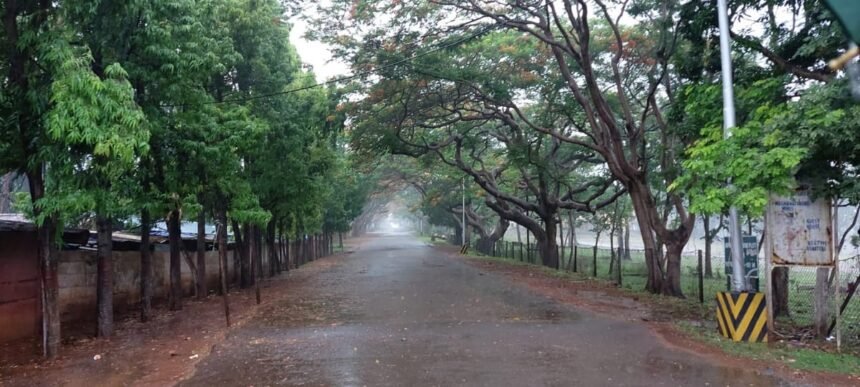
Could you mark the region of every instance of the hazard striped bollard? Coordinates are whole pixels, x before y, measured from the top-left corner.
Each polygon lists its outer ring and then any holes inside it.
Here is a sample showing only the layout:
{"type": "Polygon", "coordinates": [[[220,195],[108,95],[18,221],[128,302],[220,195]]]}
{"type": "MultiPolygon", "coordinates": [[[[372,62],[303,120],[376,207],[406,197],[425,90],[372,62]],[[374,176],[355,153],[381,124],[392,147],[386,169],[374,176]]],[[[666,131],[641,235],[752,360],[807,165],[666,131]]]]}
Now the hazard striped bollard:
{"type": "Polygon", "coordinates": [[[717,303],[717,321],[721,335],[736,342],[767,342],[767,314],[766,301],[764,293],[757,293],[743,292],[739,293],[729,292],[719,292],[716,297],[717,303]]]}

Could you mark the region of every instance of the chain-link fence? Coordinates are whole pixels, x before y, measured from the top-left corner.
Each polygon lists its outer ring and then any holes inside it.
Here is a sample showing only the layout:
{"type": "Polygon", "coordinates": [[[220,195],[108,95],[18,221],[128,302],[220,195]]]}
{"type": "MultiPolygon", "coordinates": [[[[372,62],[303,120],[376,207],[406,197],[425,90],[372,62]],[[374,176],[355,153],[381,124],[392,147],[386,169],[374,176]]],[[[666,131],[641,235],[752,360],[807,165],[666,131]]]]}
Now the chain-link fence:
{"type": "Polygon", "coordinates": [[[855,293],[860,272],[860,256],[839,260],[838,297],[834,288],[837,284],[836,277],[830,268],[805,267],[797,266],[775,268],[773,279],[775,288],[785,287],[787,297],[779,297],[776,293],[773,298],[775,318],[775,334],[782,338],[801,340],[818,336],[827,336],[829,341],[834,339],[835,331],[835,318],[837,311],[841,311],[841,331],[843,343],[855,347],[860,346],[860,297],[855,293]]]}
{"type": "MultiPolygon", "coordinates": [[[[644,250],[613,250],[601,247],[577,245],[575,246],[559,246],[559,270],[574,272],[587,276],[614,282],[625,288],[634,289],[643,289],[647,281],[647,273],[644,250]],[[620,274],[618,270],[617,264],[621,265],[620,274]]],[[[822,281],[816,268],[793,267],[787,269],[787,297],[785,301],[787,313],[780,313],[776,320],[777,332],[786,337],[801,339],[814,337],[816,281],[822,281]]],[[[712,302],[717,292],[730,290],[724,254],[710,256],[710,263],[703,252],[693,251],[682,254],[681,264],[681,289],[686,297],[712,302]],[[702,257],[702,265],[698,265],[700,253],[702,257]]],[[[834,297],[832,288],[825,293],[829,296],[825,301],[829,312],[826,318],[832,323],[837,309],[842,309],[841,331],[843,343],[855,347],[860,346],[860,293],[849,299],[849,295],[854,292],[860,275],[860,256],[851,258],[840,260],[839,287],[839,297],[834,297]]],[[[536,245],[509,241],[499,241],[494,246],[491,255],[540,265],[541,259],[536,245]]],[[[762,278],[749,278],[753,290],[765,292],[764,262],[761,254],[757,262],[762,278]]],[[[833,283],[830,275],[821,274],[833,283]]]]}

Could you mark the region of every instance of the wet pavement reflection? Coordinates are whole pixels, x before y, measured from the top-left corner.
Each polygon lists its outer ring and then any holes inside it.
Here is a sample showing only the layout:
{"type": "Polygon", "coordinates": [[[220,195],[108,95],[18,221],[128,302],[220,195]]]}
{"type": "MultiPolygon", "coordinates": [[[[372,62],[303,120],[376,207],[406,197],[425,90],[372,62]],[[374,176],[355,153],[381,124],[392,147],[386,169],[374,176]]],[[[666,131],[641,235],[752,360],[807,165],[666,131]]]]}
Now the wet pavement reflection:
{"type": "Polygon", "coordinates": [[[307,281],[308,291],[263,310],[256,318],[233,330],[224,344],[217,346],[211,355],[199,364],[194,375],[183,386],[244,385],[420,386],[569,386],[573,385],[652,386],[749,386],[790,385],[785,381],[754,371],[710,364],[703,358],[666,347],[642,324],[596,316],[531,293],[499,276],[485,272],[435,250],[411,236],[386,234],[369,240],[353,254],[326,259],[341,260],[307,281]]]}

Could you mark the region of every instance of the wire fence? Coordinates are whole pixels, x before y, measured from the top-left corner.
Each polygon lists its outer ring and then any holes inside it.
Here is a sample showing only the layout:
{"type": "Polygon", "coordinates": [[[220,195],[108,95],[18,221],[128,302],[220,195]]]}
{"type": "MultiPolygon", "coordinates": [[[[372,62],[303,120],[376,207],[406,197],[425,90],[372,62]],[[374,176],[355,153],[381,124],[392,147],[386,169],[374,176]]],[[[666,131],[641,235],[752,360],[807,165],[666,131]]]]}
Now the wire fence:
{"type": "MultiPolygon", "coordinates": [[[[558,269],[613,282],[627,289],[644,289],[647,281],[647,271],[644,250],[616,250],[592,246],[576,245],[572,246],[558,246],[559,262],[558,269]]],[[[818,268],[802,267],[787,268],[787,313],[776,318],[776,328],[781,337],[796,339],[813,338],[816,332],[812,328],[815,324],[816,283],[823,283],[819,275],[826,275],[829,284],[835,280],[828,274],[819,274],[818,268]]],[[[701,251],[683,253],[681,260],[681,289],[686,297],[699,299],[705,302],[713,302],[717,292],[730,290],[730,285],[724,254],[707,256],[701,251]]],[[[832,288],[826,291],[827,318],[832,324],[836,310],[842,310],[841,329],[843,343],[854,346],[860,346],[860,294],[854,294],[860,273],[860,256],[839,260],[839,297],[834,297],[832,288]]],[[[498,241],[493,247],[490,255],[539,265],[542,261],[537,245],[508,241],[498,241]]],[[[764,264],[763,256],[759,255],[757,264],[762,278],[750,277],[750,284],[755,291],[765,292],[764,264]]],[[[478,248],[474,242],[471,247],[478,248]]]]}

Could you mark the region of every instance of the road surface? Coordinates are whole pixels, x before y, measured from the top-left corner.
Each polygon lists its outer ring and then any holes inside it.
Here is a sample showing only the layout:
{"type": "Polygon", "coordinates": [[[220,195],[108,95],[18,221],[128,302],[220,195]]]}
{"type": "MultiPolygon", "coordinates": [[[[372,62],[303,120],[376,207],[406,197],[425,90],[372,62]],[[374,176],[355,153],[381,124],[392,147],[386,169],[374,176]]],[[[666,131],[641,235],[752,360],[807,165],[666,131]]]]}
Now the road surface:
{"type": "Polygon", "coordinates": [[[352,254],[331,259],[330,266],[316,274],[308,283],[314,290],[272,306],[233,331],[182,385],[193,386],[237,385],[378,386],[593,386],[597,385],[676,386],[739,386],[788,385],[786,381],[752,371],[710,364],[706,359],[664,346],[644,324],[603,317],[557,303],[529,291],[500,276],[474,268],[460,258],[448,256],[410,236],[389,234],[368,240],[352,254]]]}

